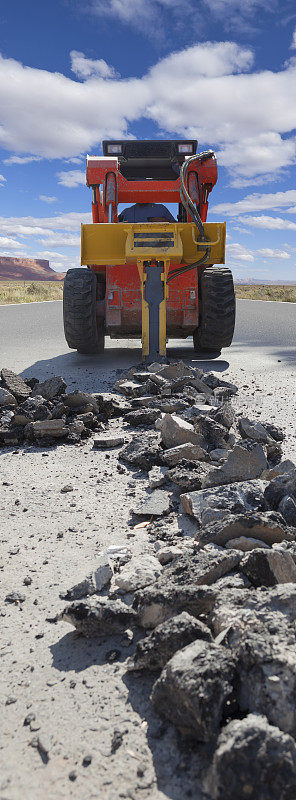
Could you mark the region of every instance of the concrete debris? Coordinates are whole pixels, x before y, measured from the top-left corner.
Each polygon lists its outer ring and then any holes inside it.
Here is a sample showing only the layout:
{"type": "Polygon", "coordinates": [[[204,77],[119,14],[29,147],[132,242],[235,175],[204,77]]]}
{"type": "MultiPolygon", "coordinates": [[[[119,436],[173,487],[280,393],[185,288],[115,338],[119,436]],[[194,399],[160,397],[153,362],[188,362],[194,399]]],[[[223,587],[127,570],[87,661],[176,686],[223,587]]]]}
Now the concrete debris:
{"type": "Polygon", "coordinates": [[[98,561],[96,569],[82,581],[63,593],[59,593],[61,598],[67,600],[77,600],[87,596],[89,596],[99,592],[110,582],[113,574],[107,555],[102,554],[98,561]]]}
{"type": "Polygon", "coordinates": [[[265,498],[267,503],[270,508],[277,509],[284,497],[288,496],[296,499],[296,468],[284,474],[280,474],[270,481],[265,490],[265,498]]]}
{"type": "Polygon", "coordinates": [[[240,536],[239,538],[229,540],[225,545],[226,549],[236,549],[242,552],[246,552],[251,551],[258,548],[263,549],[269,549],[269,545],[262,541],[251,537],[240,536]]]}
{"type": "Polygon", "coordinates": [[[163,366],[161,363],[157,362],[154,362],[147,366],[147,371],[150,373],[157,373],[162,372],[163,368],[163,366]]]}
{"type": "Polygon", "coordinates": [[[236,385],[219,378],[215,373],[211,372],[204,375],[203,378],[204,383],[212,389],[220,388],[220,387],[229,389],[233,395],[238,392],[238,388],[236,385]]]}
{"type": "Polygon", "coordinates": [[[262,444],[272,443],[273,439],[268,433],[264,427],[260,422],[250,420],[246,417],[240,417],[238,424],[239,431],[241,432],[243,438],[251,439],[262,444]]]}
{"type": "Polygon", "coordinates": [[[92,395],[84,392],[80,390],[76,390],[67,394],[63,397],[63,401],[66,406],[73,409],[80,408],[90,405],[96,408],[97,406],[96,400],[92,396],[92,395]]]}
{"type": "Polygon", "coordinates": [[[66,392],[67,385],[62,377],[55,376],[48,379],[41,383],[36,384],[32,391],[32,396],[36,395],[41,396],[46,400],[51,401],[66,392]]]}
{"type": "Polygon", "coordinates": [[[161,670],[177,651],[182,649],[196,640],[199,639],[210,642],[212,641],[212,635],[210,630],[205,624],[191,616],[187,612],[183,612],[158,626],[145,638],[139,641],[136,647],[134,658],[130,662],[128,668],[132,670],[147,669],[153,671],[161,670]]]}
{"type": "Polygon", "coordinates": [[[175,466],[184,460],[187,460],[191,462],[198,461],[208,461],[208,456],[206,452],[200,445],[196,444],[188,443],[184,443],[168,449],[164,451],[163,456],[163,462],[169,466],[175,466]]]}
{"type": "Polygon", "coordinates": [[[148,478],[149,486],[152,490],[159,487],[166,483],[167,468],[163,467],[155,466],[148,472],[148,478]]]}
{"type": "Polygon", "coordinates": [[[18,375],[9,369],[2,367],[1,374],[2,383],[7,390],[13,394],[18,401],[22,401],[28,398],[32,391],[30,386],[18,375]]]}
{"type": "Polygon", "coordinates": [[[256,549],[247,555],[242,561],[240,567],[254,586],[272,586],[282,583],[296,583],[296,566],[292,557],[287,551],[266,550],[256,549]]]}
{"type": "Polygon", "coordinates": [[[159,588],[158,581],[153,585],[141,590],[136,593],[133,606],[136,611],[139,624],[145,629],[152,629],[161,623],[175,615],[186,611],[196,618],[207,616],[213,608],[216,598],[216,593],[213,587],[205,586],[193,586],[190,584],[179,584],[176,593],[176,585],[170,582],[164,580],[159,588]]]}
{"type": "Polygon", "coordinates": [[[264,490],[267,483],[260,480],[241,481],[240,482],[230,483],[226,486],[201,490],[203,491],[192,492],[181,495],[181,499],[184,512],[194,517],[200,524],[204,526],[217,519],[221,519],[227,517],[229,513],[235,514],[268,509],[264,499],[264,490]],[[219,511],[226,512],[218,517],[216,516],[219,511]]]}
{"type": "Polygon", "coordinates": [[[274,512],[261,512],[253,513],[247,512],[244,514],[229,514],[222,520],[210,524],[201,531],[197,532],[196,537],[202,547],[210,541],[220,545],[224,545],[233,538],[236,539],[241,536],[257,538],[269,545],[286,540],[294,541],[295,536],[291,529],[287,528],[285,523],[281,515],[274,512]]]}
{"type": "Polygon", "coordinates": [[[48,419],[48,420],[32,422],[27,425],[25,430],[25,434],[28,439],[32,438],[41,439],[45,437],[56,438],[62,438],[67,435],[68,431],[67,427],[63,419],[48,419]]]}
{"type": "Polygon", "coordinates": [[[103,393],[94,393],[90,396],[93,403],[94,402],[102,415],[108,420],[112,418],[125,416],[132,408],[131,403],[123,397],[117,394],[109,392],[103,393]]]}
{"type": "Polygon", "coordinates": [[[233,425],[235,421],[235,413],[230,403],[224,403],[216,408],[215,407],[211,410],[210,415],[215,421],[221,425],[229,430],[233,425]]]}
{"type": "MultiPolygon", "coordinates": [[[[59,596],[70,603],[51,621],[66,620],[81,634],[106,639],[119,634],[119,644],[113,640],[103,656],[107,665],[119,659],[124,648],[133,648],[134,656],[125,661],[128,669],[142,671],[158,672],[151,697],[156,713],[187,735],[211,746],[200,750],[201,769],[207,767],[205,790],[213,800],[238,800],[292,800],[296,794],[296,752],[292,736],[296,738],[296,668],[295,645],[296,605],[296,466],[289,460],[282,461],[283,432],[275,425],[237,414],[230,401],[238,389],[214,372],[208,373],[179,361],[174,363],[132,367],[126,375],[121,369],[113,392],[88,393],[78,389],[67,394],[64,378],[54,376],[40,384],[35,377],[25,381],[7,368],[2,369],[0,387],[0,444],[4,447],[78,445],[90,437],[94,448],[102,451],[91,461],[108,466],[125,479],[132,517],[120,543],[111,544],[99,555],[90,574],[59,596]],[[134,515],[144,519],[136,525],[134,515]],[[114,448],[114,454],[102,452],[114,448]]],[[[62,495],[71,490],[68,500],[76,500],[77,475],[74,471],[64,478],[58,502],[75,507],[62,495]]],[[[26,595],[12,590],[5,598],[17,615],[32,589],[22,575],[26,595]]],[[[113,754],[122,743],[123,733],[116,728],[110,747],[113,754]]],[[[49,748],[39,746],[41,757],[48,760],[49,748]]],[[[144,773],[139,763],[137,775],[141,779],[144,773]]],[[[198,784],[192,795],[202,794],[198,784]]]]}
{"type": "Polygon", "coordinates": [[[65,394],[66,384],[61,377],[53,377],[41,383],[33,378],[25,382],[16,374],[5,368],[2,372],[1,382],[14,389],[14,394],[2,386],[0,388],[0,445],[4,446],[15,445],[21,446],[27,443],[54,445],[61,443],[77,444],[83,439],[90,437],[100,426],[100,413],[96,402],[92,396],[78,390],[67,395],[65,394]],[[8,410],[13,407],[14,413],[8,410]]]}
{"type": "Polygon", "coordinates": [[[262,424],[266,430],[269,435],[276,441],[281,442],[283,442],[284,438],[284,434],[282,429],[278,426],[277,426],[273,423],[269,423],[263,421],[262,424]]]}
{"type": "Polygon", "coordinates": [[[221,468],[214,469],[210,469],[204,483],[204,488],[226,484],[236,481],[243,481],[258,478],[267,467],[267,459],[262,445],[258,443],[254,444],[247,439],[243,444],[237,444],[230,452],[227,459],[221,468]]]}
{"type": "Polygon", "coordinates": [[[277,442],[269,443],[265,444],[265,449],[269,467],[272,468],[276,466],[281,462],[282,456],[282,448],[281,444],[277,442]]]}
{"type": "Polygon", "coordinates": [[[175,654],[163,670],[160,677],[154,685],[151,698],[157,712],[174,724],[183,734],[192,736],[201,742],[211,742],[217,733],[227,701],[232,692],[232,683],[234,676],[234,661],[228,651],[212,643],[197,640],[175,654]]]}
{"type": "Polygon", "coordinates": [[[153,465],[161,465],[162,459],[162,450],[160,446],[160,435],[155,432],[150,432],[143,435],[135,435],[131,441],[123,447],[119,454],[121,459],[132,466],[139,467],[149,471],[153,465]]]}
{"type": "Polygon", "coordinates": [[[169,565],[162,576],[158,581],[158,587],[168,585],[175,586],[178,591],[178,586],[190,583],[193,585],[210,585],[224,575],[230,572],[239,565],[241,559],[241,555],[238,551],[223,550],[219,552],[215,550],[213,552],[202,550],[194,554],[184,554],[179,557],[177,561],[169,565]]]}
{"type": "Polygon", "coordinates": [[[214,448],[225,448],[229,439],[229,429],[223,426],[210,416],[201,415],[195,422],[195,428],[207,443],[211,451],[214,448]]]}
{"type": "Polygon", "coordinates": [[[120,546],[121,545],[111,545],[106,549],[106,553],[108,557],[109,561],[114,562],[114,566],[122,566],[128,562],[132,557],[132,553],[130,549],[124,545],[120,546]]]}
{"type": "Polygon", "coordinates": [[[11,392],[4,388],[0,387],[0,407],[6,408],[10,408],[13,407],[17,405],[17,401],[15,397],[11,392]]]}
{"type": "Polygon", "coordinates": [[[177,546],[165,546],[157,550],[156,556],[159,562],[163,565],[165,565],[173,561],[183,555],[184,550],[177,546]]]}
{"type": "Polygon", "coordinates": [[[125,416],[125,421],[131,425],[135,427],[147,427],[152,426],[161,415],[161,411],[157,408],[149,408],[145,408],[140,410],[140,409],[128,412],[125,416]]]}
{"type": "Polygon", "coordinates": [[[155,397],[147,396],[133,398],[131,401],[131,406],[135,409],[146,408],[149,410],[153,409],[165,413],[186,412],[189,406],[189,401],[185,401],[183,397],[164,397],[163,395],[155,397]]]}
{"type": "Polygon", "coordinates": [[[291,460],[287,459],[282,461],[273,467],[268,469],[263,472],[261,478],[265,480],[269,481],[278,476],[292,471],[295,469],[295,464],[291,460]]]}
{"type": "Polygon", "coordinates": [[[210,406],[205,403],[206,398],[200,395],[198,395],[195,399],[194,405],[192,405],[187,409],[183,415],[183,418],[193,423],[196,419],[202,416],[207,416],[210,410],[210,406]]]}
{"type": "Polygon", "coordinates": [[[182,492],[187,491],[191,491],[200,490],[203,484],[204,477],[207,471],[206,466],[202,463],[192,462],[184,460],[172,469],[168,470],[167,474],[167,478],[178,486],[182,492]]]}
{"type": "Polygon", "coordinates": [[[170,495],[166,492],[160,489],[155,489],[155,490],[147,494],[133,510],[135,514],[143,516],[160,516],[168,512],[170,507],[170,495]]]}
{"type": "Polygon", "coordinates": [[[272,545],[273,549],[281,552],[285,551],[289,552],[293,559],[296,564],[296,541],[287,541],[285,540],[280,543],[276,543],[272,545]]]}
{"type": "Polygon", "coordinates": [[[115,436],[109,437],[100,436],[94,438],[94,442],[93,445],[94,449],[109,449],[118,447],[124,445],[124,437],[119,436],[115,436]]]}
{"type": "Polygon", "coordinates": [[[218,738],[212,765],[203,786],[208,797],[214,800],[236,800],[240,797],[250,800],[290,800],[296,796],[296,750],[295,743],[292,737],[281,732],[278,727],[269,724],[265,716],[257,714],[250,714],[243,719],[233,720],[226,725],[218,738]]]}
{"type": "Polygon", "coordinates": [[[200,370],[194,370],[193,368],[181,361],[177,361],[161,367],[157,372],[168,380],[172,381],[178,378],[184,378],[186,375],[190,378],[194,378],[200,376],[203,372],[200,370]]]}
{"type": "Polygon", "coordinates": [[[86,636],[107,635],[115,633],[121,633],[125,628],[130,628],[132,624],[136,622],[137,618],[136,612],[130,607],[126,605],[120,600],[113,600],[102,597],[95,601],[77,601],[66,607],[58,618],[63,621],[67,622],[73,626],[80,633],[86,636]]]}
{"type": "Polygon", "coordinates": [[[143,392],[143,388],[141,383],[136,383],[135,381],[129,380],[119,379],[115,384],[113,388],[122,394],[128,397],[133,397],[141,395],[143,392]]]}
{"type": "Polygon", "coordinates": [[[131,592],[154,583],[161,573],[162,567],[158,559],[154,556],[146,554],[141,556],[133,558],[121,569],[120,573],[115,576],[115,585],[122,591],[127,592],[131,592]]]}
{"type": "Polygon", "coordinates": [[[279,503],[278,510],[282,515],[289,526],[290,525],[296,527],[296,497],[288,496],[290,495],[285,495],[279,503]]]}
{"type": "Polygon", "coordinates": [[[167,448],[175,448],[175,447],[189,442],[195,445],[200,445],[200,435],[195,432],[193,425],[192,425],[176,415],[164,414],[163,417],[156,421],[155,425],[156,429],[160,431],[163,444],[167,448]]]}
{"type": "Polygon", "coordinates": [[[234,650],[239,678],[238,693],[238,700],[241,710],[265,714],[270,723],[276,725],[284,732],[296,736],[296,710],[295,706],[296,674],[295,635],[285,637],[268,632],[266,624],[254,630],[247,628],[238,646],[234,650]]]}
{"type": "Polygon", "coordinates": [[[228,454],[228,450],[225,448],[216,448],[212,450],[209,453],[211,461],[214,461],[219,463],[223,463],[227,458],[228,454]]]}

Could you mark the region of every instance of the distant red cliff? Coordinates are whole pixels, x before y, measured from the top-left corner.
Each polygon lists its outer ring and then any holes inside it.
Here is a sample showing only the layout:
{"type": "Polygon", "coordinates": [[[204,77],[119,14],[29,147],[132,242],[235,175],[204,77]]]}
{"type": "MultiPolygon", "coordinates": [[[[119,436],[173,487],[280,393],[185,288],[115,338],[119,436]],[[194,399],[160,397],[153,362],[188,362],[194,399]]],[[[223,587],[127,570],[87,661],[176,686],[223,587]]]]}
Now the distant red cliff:
{"type": "Polygon", "coordinates": [[[59,273],[54,271],[49,265],[49,261],[45,260],[0,256],[0,280],[25,280],[46,281],[60,281],[64,279],[66,273],[59,273]]]}

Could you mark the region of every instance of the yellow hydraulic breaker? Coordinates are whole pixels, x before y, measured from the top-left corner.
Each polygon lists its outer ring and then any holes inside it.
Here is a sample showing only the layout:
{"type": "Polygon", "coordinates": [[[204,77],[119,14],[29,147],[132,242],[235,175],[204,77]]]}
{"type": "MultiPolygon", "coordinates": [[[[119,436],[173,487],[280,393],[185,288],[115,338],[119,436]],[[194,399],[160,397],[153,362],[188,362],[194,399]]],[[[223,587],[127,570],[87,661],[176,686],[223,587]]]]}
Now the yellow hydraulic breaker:
{"type": "Polygon", "coordinates": [[[137,262],[141,285],[142,303],[142,354],[143,360],[149,359],[154,361],[161,357],[165,357],[166,353],[166,312],[167,284],[166,282],[170,261],[157,261],[153,260],[141,261],[140,258],[137,262]]]}

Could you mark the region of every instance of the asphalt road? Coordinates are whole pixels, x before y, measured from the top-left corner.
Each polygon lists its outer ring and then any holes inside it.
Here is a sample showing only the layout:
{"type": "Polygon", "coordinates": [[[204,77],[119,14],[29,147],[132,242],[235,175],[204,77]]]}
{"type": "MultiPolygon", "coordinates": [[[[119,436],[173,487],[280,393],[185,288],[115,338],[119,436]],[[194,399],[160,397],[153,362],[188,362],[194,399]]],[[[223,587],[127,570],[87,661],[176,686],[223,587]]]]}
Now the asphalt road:
{"type": "MultiPolygon", "coordinates": [[[[50,302],[0,306],[0,315],[1,362],[22,373],[33,367],[40,378],[56,365],[65,372],[79,376],[89,364],[96,367],[99,371],[120,366],[124,367],[140,359],[140,340],[111,340],[107,337],[107,350],[103,356],[86,357],[69,350],[64,338],[62,318],[62,303],[58,301],[50,302]]],[[[245,359],[250,355],[250,349],[259,350],[261,356],[269,359],[276,356],[292,364],[296,364],[296,304],[242,300],[237,300],[237,316],[234,340],[232,347],[222,351],[223,360],[235,365],[238,357],[245,359]]],[[[169,355],[196,359],[192,345],[192,338],[186,340],[169,340],[169,355]]]]}
{"type": "MultiPolygon", "coordinates": [[[[193,351],[192,340],[170,340],[167,354],[224,374],[238,384],[240,390],[238,403],[244,411],[251,409],[253,414],[276,419],[285,426],[295,452],[295,413],[296,383],[295,375],[296,355],[296,304],[241,300],[237,301],[237,319],[233,346],[224,350],[219,358],[211,359],[210,354],[201,360],[193,351]]],[[[62,375],[70,388],[80,387],[92,391],[112,388],[117,369],[126,369],[141,361],[140,340],[107,340],[105,354],[98,356],[83,356],[69,350],[64,339],[62,319],[62,302],[52,302],[5,306],[0,307],[0,366],[7,366],[26,377],[33,376],[44,379],[55,374],[62,375]]]]}

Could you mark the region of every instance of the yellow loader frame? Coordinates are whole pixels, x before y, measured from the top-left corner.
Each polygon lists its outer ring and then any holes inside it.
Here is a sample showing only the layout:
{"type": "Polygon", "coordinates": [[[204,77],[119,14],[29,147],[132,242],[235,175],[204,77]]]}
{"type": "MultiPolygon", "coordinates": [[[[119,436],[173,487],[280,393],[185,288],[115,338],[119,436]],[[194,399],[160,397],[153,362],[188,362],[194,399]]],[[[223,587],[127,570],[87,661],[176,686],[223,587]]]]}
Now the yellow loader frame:
{"type": "Polygon", "coordinates": [[[166,303],[168,295],[167,281],[170,267],[177,265],[187,265],[194,264],[204,257],[207,247],[210,253],[202,265],[213,264],[225,264],[226,222],[222,223],[204,223],[206,243],[200,241],[197,226],[193,223],[102,223],[82,224],[81,229],[81,264],[89,267],[127,264],[137,263],[141,283],[142,303],[142,353],[143,359],[166,355],[166,303]],[[159,279],[158,311],[156,317],[152,310],[154,299],[147,291],[150,270],[157,266],[159,279]]]}

